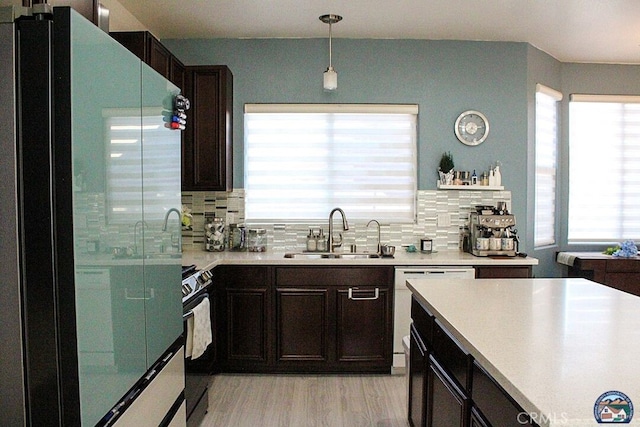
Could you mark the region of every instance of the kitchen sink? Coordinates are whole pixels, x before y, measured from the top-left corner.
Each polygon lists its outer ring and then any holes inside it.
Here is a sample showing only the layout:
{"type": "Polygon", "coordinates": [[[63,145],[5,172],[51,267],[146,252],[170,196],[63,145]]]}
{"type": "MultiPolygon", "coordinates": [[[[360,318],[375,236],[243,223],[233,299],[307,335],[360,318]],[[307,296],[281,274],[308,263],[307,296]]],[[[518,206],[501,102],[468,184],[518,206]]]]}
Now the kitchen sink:
{"type": "Polygon", "coordinates": [[[374,253],[341,253],[319,252],[300,252],[298,253],[287,253],[283,256],[286,258],[297,259],[360,259],[379,258],[379,255],[374,253]]]}

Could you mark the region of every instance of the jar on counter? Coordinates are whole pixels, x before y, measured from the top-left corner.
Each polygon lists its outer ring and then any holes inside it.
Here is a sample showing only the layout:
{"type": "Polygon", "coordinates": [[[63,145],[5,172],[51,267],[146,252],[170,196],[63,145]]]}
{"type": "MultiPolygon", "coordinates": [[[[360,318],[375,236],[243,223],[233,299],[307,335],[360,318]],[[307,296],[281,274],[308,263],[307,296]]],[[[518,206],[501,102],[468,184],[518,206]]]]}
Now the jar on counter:
{"type": "Polygon", "coordinates": [[[210,251],[224,251],[226,246],[225,231],[225,219],[214,217],[206,220],[205,227],[205,250],[210,251]]]}
{"type": "Polygon", "coordinates": [[[251,252],[265,252],[266,248],[267,238],[265,229],[249,229],[248,234],[248,250],[251,252]]]}
{"type": "Polygon", "coordinates": [[[229,250],[234,251],[246,251],[246,227],[242,224],[230,224],[229,235],[229,250]]]}

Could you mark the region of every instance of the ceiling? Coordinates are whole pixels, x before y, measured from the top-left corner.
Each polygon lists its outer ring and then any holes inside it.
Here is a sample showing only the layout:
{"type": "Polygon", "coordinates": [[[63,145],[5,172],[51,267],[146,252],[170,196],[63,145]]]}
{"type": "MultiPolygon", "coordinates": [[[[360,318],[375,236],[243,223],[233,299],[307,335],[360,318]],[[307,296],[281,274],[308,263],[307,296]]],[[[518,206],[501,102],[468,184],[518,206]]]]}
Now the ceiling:
{"type": "Polygon", "coordinates": [[[527,42],[563,62],[625,63],[640,64],[640,0],[348,0],[187,0],[180,2],[173,0],[118,0],[121,4],[160,39],[173,38],[315,38],[328,36],[328,26],[317,18],[328,13],[342,15],[344,19],[333,26],[333,38],[414,39],[435,39],[527,42]]]}

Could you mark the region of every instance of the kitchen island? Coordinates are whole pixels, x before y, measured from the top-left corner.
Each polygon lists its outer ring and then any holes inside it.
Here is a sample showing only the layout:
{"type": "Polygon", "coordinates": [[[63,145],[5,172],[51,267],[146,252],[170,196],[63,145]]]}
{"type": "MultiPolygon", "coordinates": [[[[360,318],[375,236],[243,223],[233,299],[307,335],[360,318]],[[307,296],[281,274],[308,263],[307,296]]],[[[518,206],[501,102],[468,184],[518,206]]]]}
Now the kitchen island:
{"type": "MultiPolygon", "coordinates": [[[[426,282],[419,279],[409,280],[408,285],[414,296],[412,335],[416,325],[420,324],[427,354],[425,360],[437,365],[436,385],[424,390],[437,390],[437,378],[446,378],[454,397],[460,402],[459,419],[471,419],[471,425],[483,426],[486,419],[493,425],[526,425],[525,414],[536,426],[597,426],[594,408],[601,395],[610,391],[622,392],[637,404],[640,400],[640,378],[635,367],[640,346],[640,298],[584,279],[571,279],[527,279],[519,280],[499,279],[426,282]],[[497,412],[503,408],[489,401],[492,390],[512,411],[497,412]],[[505,414],[512,414],[501,422],[491,421],[505,414]],[[437,340],[444,340],[446,345],[439,345],[437,340]],[[454,351],[439,351],[444,348],[454,351]]],[[[439,416],[436,410],[429,415],[429,403],[417,405],[423,397],[415,395],[422,387],[414,387],[410,406],[425,416],[439,416]]],[[[636,414],[630,425],[640,425],[640,417],[636,414]]],[[[414,344],[412,339],[412,370],[414,370],[414,344]]],[[[435,392],[424,401],[439,398],[435,392]]]]}

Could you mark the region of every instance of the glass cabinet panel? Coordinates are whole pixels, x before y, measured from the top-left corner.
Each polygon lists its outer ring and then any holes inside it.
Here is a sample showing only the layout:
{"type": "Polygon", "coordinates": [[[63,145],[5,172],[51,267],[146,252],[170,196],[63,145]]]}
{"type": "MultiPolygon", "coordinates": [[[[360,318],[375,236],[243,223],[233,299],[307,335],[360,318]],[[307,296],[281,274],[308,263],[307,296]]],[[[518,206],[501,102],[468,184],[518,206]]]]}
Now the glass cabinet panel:
{"type": "Polygon", "coordinates": [[[142,217],[142,136],[140,118],[141,62],[105,33],[96,30],[95,26],[76,13],[71,13],[71,43],[70,47],[73,179],[74,191],[73,210],[76,277],[76,307],[81,416],[83,425],[94,425],[135,383],[147,370],[145,318],[145,301],[148,296],[143,279],[143,260],[135,253],[142,217]]]}
{"type": "Polygon", "coordinates": [[[143,143],[142,147],[143,161],[143,206],[144,228],[142,234],[145,257],[144,262],[144,278],[147,297],[146,301],[147,357],[151,364],[160,357],[182,332],[183,326],[181,317],[174,314],[182,312],[182,299],[180,287],[181,277],[181,132],[168,127],[173,111],[173,97],[179,93],[179,89],[160,75],[146,64],[142,64],[142,117],[143,143]]]}

